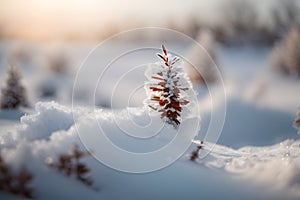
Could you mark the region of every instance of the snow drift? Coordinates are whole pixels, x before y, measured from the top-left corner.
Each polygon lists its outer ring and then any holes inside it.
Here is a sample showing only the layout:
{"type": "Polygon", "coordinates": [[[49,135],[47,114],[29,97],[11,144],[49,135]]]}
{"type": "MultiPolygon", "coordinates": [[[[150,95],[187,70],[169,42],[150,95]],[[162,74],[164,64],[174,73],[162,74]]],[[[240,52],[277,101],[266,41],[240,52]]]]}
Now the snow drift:
{"type": "MultiPolygon", "coordinates": [[[[127,148],[131,150],[151,150],[158,147],[151,143],[134,146],[138,143],[128,143],[128,136],[119,137],[120,130],[113,124],[113,111],[106,110],[98,110],[94,112],[87,108],[75,108],[73,113],[70,108],[51,102],[37,104],[34,113],[22,117],[20,126],[8,132],[0,133],[1,154],[6,161],[13,166],[19,166],[24,163],[33,174],[35,178],[32,184],[36,197],[42,199],[65,198],[80,199],[85,198],[94,199],[105,198],[103,199],[141,198],[152,195],[166,199],[177,199],[188,198],[195,199],[203,197],[208,198],[232,198],[237,197],[247,199],[259,198],[280,199],[296,199],[300,197],[299,189],[300,181],[299,140],[288,140],[271,146],[259,147],[244,147],[236,150],[217,144],[204,160],[198,160],[196,164],[191,162],[185,157],[180,158],[175,164],[163,170],[153,173],[136,176],[122,173],[108,168],[91,157],[85,158],[84,162],[91,168],[91,175],[95,181],[94,187],[89,188],[78,182],[72,177],[70,178],[60,174],[46,165],[45,161],[53,160],[61,153],[68,152],[74,144],[79,144],[80,148],[84,148],[78,136],[75,124],[82,129],[86,130],[87,135],[94,131],[95,125],[89,120],[96,114],[112,141],[117,143],[122,148],[127,148]],[[208,187],[218,189],[217,193],[204,189],[208,187]],[[134,188],[138,188],[137,193],[127,193],[134,188]],[[245,183],[250,184],[252,189],[248,190],[245,183]],[[251,193],[255,187],[260,193],[251,193]],[[221,175],[218,170],[228,172],[221,175]],[[176,190],[181,191],[180,195],[176,190]],[[164,180],[168,180],[167,184],[164,180]],[[60,187],[63,185],[68,187],[60,187]]],[[[126,128],[130,116],[138,123],[144,122],[146,117],[140,109],[131,109],[114,111],[118,113],[117,118],[121,127],[126,128]]],[[[172,136],[170,129],[165,136],[160,136],[158,141],[165,142],[172,136]]],[[[1,198],[16,198],[0,192],[1,198]]],[[[186,153],[191,153],[191,148],[186,153]]],[[[206,143],[207,147],[212,144],[206,143]]]]}

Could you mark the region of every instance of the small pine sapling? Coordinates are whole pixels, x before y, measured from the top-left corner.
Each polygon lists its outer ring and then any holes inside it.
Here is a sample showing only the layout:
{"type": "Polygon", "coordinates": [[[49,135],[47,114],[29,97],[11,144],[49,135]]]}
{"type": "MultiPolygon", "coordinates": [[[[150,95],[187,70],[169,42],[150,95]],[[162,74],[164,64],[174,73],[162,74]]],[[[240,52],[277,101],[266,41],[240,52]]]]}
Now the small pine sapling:
{"type": "Polygon", "coordinates": [[[162,54],[158,53],[157,56],[162,60],[149,67],[150,76],[148,76],[149,82],[146,83],[146,90],[148,95],[148,99],[144,103],[152,110],[160,113],[160,117],[165,120],[167,123],[171,124],[176,128],[179,126],[182,120],[181,115],[183,108],[190,103],[187,99],[187,91],[191,89],[191,84],[182,66],[178,64],[180,60],[178,57],[170,55],[167,51],[164,45],[162,45],[162,54]]]}
{"type": "Polygon", "coordinates": [[[5,162],[1,156],[0,157],[0,190],[2,190],[9,193],[21,196],[28,198],[33,198],[33,189],[32,189],[28,186],[33,179],[33,175],[29,172],[27,170],[24,166],[19,169],[21,170],[14,172],[12,171],[10,166],[5,162]]]}
{"type": "Polygon", "coordinates": [[[21,77],[21,74],[19,70],[14,66],[12,66],[8,72],[8,76],[4,86],[1,91],[1,96],[0,107],[3,109],[14,109],[22,106],[23,107],[28,107],[26,92],[25,88],[22,85],[20,81],[21,77]]]}
{"type": "Polygon", "coordinates": [[[93,184],[93,180],[91,178],[87,177],[87,175],[90,171],[90,170],[85,164],[81,162],[81,159],[85,157],[90,155],[90,152],[81,151],[78,146],[79,145],[75,145],[70,154],[60,154],[56,163],[52,163],[52,162],[47,163],[49,166],[57,170],[62,173],[66,174],[68,176],[75,175],[76,179],[80,181],[86,185],[90,186],[93,184]]]}

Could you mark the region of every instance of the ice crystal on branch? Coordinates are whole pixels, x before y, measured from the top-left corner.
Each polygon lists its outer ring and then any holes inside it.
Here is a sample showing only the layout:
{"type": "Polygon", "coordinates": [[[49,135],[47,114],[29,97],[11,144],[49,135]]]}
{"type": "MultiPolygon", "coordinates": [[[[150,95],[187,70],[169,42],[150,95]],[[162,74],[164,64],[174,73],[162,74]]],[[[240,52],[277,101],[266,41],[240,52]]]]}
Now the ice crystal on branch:
{"type": "Polygon", "coordinates": [[[146,90],[148,95],[148,99],[144,103],[152,110],[160,113],[161,118],[166,120],[166,122],[172,124],[176,128],[180,124],[182,120],[181,115],[183,107],[187,106],[190,102],[188,99],[187,91],[191,89],[191,84],[182,66],[179,58],[175,56],[170,55],[167,51],[164,45],[162,45],[162,54],[158,53],[157,56],[162,60],[153,65],[152,64],[147,72],[149,81],[146,85],[146,90]]]}

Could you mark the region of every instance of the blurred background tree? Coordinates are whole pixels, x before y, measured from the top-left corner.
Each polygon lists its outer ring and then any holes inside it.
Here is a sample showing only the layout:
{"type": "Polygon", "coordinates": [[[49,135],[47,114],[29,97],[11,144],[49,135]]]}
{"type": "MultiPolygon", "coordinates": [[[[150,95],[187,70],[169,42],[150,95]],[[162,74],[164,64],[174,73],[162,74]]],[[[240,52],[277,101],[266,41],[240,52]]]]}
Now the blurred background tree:
{"type": "Polygon", "coordinates": [[[297,26],[293,26],[282,40],[275,46],[273,51],[271,55],[271,63],[274,70],[278,71],[283,74],[290,75],[298,77],[300,76],[300,34],[299,27],[297,26]]]}
{"type": "Polygon", "coordinates": [[[2,109],[6,109],[13,108],[11,109],[22,107],[28,107],[28,103],[26,93],[26,91],[20,80],[21,78],[21,72],[14,66],[12,66],[8,72],[8,76],[6,80],[5,84],[1,91],[1,97],[0,106],[2,109]]]}

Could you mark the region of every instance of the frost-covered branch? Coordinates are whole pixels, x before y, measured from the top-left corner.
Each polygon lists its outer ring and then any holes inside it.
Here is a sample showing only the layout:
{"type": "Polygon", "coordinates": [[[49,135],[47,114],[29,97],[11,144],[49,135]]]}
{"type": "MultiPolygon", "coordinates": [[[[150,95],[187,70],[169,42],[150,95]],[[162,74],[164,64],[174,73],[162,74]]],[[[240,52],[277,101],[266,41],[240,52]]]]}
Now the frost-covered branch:
{"type": "Polygon", "coordinates": [[[157,55],[162,61],[157,62],[150,66],[146,74],[149,80],[146,84],[146,91],[148,95],[148,99],[144,103],[152,110],[160,113],[162,119],[165,119],[167,123],[173,124],[175,128],[182,122],[181,114],[183,107],[187,106],[190,102],[188,99],[187,91],[191,89],[191,84],[182,66],[179,58],[168,53],[164,45],[162,45],[162,54],[158,53],[157,55]]]}

